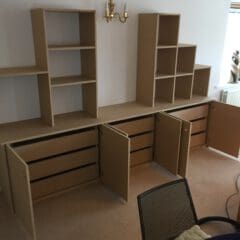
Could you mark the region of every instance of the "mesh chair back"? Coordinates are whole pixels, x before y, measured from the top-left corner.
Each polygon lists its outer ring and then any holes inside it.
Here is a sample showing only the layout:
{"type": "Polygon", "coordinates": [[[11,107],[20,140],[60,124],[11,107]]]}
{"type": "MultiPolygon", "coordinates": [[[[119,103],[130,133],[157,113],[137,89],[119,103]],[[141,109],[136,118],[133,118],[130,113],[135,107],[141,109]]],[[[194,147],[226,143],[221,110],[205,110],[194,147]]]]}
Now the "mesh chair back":
{"type": "Polygon", "coordinates": [[[166,240],[173,239],[179,235],[184,231],[190,228],[197,223],[197,218],[195,210],[187,182],[185,179],[179,179],[181,180],[174,181],[149,190],[143,193],[138,196],[138,203],[140,218],[141,225],[142,235],[143,240],[166,240]]]}

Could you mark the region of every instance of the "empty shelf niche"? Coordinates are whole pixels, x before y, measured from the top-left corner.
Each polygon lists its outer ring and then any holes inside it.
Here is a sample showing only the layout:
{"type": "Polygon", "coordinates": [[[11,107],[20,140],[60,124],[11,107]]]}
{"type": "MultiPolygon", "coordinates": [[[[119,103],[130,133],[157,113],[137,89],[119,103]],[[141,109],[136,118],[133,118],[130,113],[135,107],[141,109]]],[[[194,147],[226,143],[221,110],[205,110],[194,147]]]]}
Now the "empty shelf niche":
{"type": "Polygon", "coordinates": [[[169,103],[173,103],[174,99],[174,77],[171,77],[167,78],[157,79],[155,85],[155,103],[165,103],[165,102],[169,103]]]}
{"type": "Polygon", "coordinates": [[[179,28],[180,16],[181,15],[162,14],[160,14],[159,17],[159,21],[158,40],[158,45],[159,47],[164,46],[168,46],[175,45],[175,47],[178,43],[179,28]]]}
{"type": "Polygon", "coordinates": [[[95,48],[95,11],[91,11],[61,10],[45,10],[46,18],[47,40],[49,50],[55,51],[62,50],[71,50],[90,49],[95,48]]]}
{"type": "Polygon", "coordinates": [[[195,67],[193,85],[193,95],[198,96],[208,96],[208,91],[210,78],[210,74],[211,68],[208,66],[200,65],[196,65],[195,67]]]}
{"type": "Polygon", "coordinates": [[[176,77],[175,94],[175,99],[188,99],[190,100],[192,96],[192,89],[193,79],[193,75],[188,75],[190,76],[182,76],[176,77]]]}

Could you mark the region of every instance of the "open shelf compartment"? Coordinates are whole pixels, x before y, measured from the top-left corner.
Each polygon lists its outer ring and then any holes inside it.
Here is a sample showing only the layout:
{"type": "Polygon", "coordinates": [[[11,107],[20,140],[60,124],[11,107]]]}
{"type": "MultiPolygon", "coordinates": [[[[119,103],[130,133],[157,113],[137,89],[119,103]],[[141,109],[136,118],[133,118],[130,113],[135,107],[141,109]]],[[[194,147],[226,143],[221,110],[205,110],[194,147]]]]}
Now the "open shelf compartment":
{"type": "Polygon", "coordinates": [[[155,103],[165,103],[163,102],[173,103],[174,101],[174,77],[170,77],[172,78],[164,78],[156,80],[155,87],[155,103]]]}
{"type": "Polygon", "coordinates": [[[177,45],[178,41],[179,29],[180,15],[168,14],[160,14],[159,17],[159,21],[158,40],[158,46],[173,45],[177,45]]]}
{"type": "Polygon", "coordinates": [[[192,96],[192,91],[193,79],[193,75],[188,75],[190,76],[182,76],[176,77],[175,90],[175,99],[188,99],[190,100],[192,96]]]}
{"type": "Polygon", "coordinates": [[[210,78],[210,74],[211,68],[210,66],[196,65],[195,67],[193,83],[193,95],[202,96],[208,96],[208,91],[210,78]]]}
{"type": "Polygon", "coordinates": [[[157,52],[157,61],[155,78],[163,78],[175,75],[176,63],[177,48],[169,48],[167,49],[158,49],[157,52]]]}
{"type": "Polygon", "coordinates": [[[91,48],[95,47],[95,11],[90,10],[82,11],[68,10],[46,9],[45,12],[46,23],[47,37],[48,46],[50,50],[73,50],[83,48],[91,48]]]}
{"type": "Polygon", "coordinates": [[[177,69],[177,75],[189,74],[193,74],[194,68],[196,51],[196,47],[195,45],[185,44],[179,44],[178,46],[178,50],[177,69]]]}

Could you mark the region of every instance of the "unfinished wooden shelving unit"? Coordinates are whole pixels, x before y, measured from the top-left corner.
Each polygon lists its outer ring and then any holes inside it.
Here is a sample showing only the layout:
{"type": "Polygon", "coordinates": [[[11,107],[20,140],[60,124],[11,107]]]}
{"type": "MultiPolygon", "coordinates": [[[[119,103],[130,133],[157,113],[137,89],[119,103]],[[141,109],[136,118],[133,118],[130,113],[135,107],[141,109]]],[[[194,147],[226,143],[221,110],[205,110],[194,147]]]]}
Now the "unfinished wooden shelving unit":
{"type": "Polygon", "coordinates": [[[82,10],[52,9],[32,9],[31,14],[33,35],[35,51],[36,66],[26,66],[20,67],[0,68],[0,78],[4,77],[37,76],[38,80],[38,86],[41,115],[41,120],[50,126],[54,126],[55,109],[53,109],[54,98],[52,93],[53,88],[64,87],[73,87],[77,85],[81,86],[81,91],[79,91],[79,99],[82,98],[82,110],[79,105],[79,111],[83,112],[79,116],[98,117],[97,104],[97,93],[96,58],[96,39],[95,16],[95,11],[91,10],[82,10]],[[57,63],[51,61],[54,54],[58,56],[52,59],[65,61],[65,69],[71,74],[56,74],[52,72],[52,64],[58,69],[63,70],[57,63]],[[77,54],[78,58],[78,66],[74,59],[77,54]],[[74,70],[73,74],[70,70],[74,70]]]}
{"type": "Polygon", "coordinates": [[[152,13],[150,14],[139,14],[139,21],[138,46],[138,66],[137,89],[137,101],[150,106],[156,106],[160,104],[177,102],[186,99],[190,100],[197,95],[206,96],[210,74],[205,73],[205,80],[201,81],[200,70],[195,68],[196,45],[178,43],[180,14],[164,14],[152,13]],[[202,90],[198,90],[200,86],[202,90]]]}

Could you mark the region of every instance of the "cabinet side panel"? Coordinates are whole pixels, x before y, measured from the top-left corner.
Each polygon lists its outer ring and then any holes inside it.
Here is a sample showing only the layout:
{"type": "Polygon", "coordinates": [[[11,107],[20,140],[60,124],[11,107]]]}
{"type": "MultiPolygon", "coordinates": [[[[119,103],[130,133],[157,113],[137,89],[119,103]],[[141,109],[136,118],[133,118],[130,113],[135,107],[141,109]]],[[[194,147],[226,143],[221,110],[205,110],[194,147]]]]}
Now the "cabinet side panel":
{"type": "Polygon", "coordinates": [[[8,163],[6,155],[5,147],[4,145],[0,145],[0,186],[2,189],[3,193],[8,205],[11,209],[13,212],[13,206],[11,190],[11,185],[9,175],[8,163]]]}
{"type": "Polygon", "coordinates": [[[152,106],[154,105],[154,90],[155,86],[154,82],[156,62],[157,37],[158,21],[158,14],[140,14],[139,17],[138,41],[138,59],[137,82],[137,101],[141,102],[147,105],[152,106]]]}
{"type": "Polygon", "coordinates": [[[114,130],[109,127],[104,125],[100,129],[100,144],[101,148],[100,151],[101,155],[100,159],[101,167],[101,178],[104,184],[112,190],[120,195],[127,201],[128,199],[129,183],[130,161],[130,142],[128,138],[120,133],[114,130]]]}
{"type": "Polygon", "coordinates": [[[162,166],[172,173],[176,175],[178,174],[178,164],[179,160],[180,146],[181,134],[182,124],[181,120],[179,120],[165,113],[159,113],[156,119],[156,123],[155,144],[155,153],[154,160],[162,166]]]}
{"type": "Polygon", "coordinates": [[[217,102],[213,102],[210,106],[209,120],[208,127],[207,144],[208,146],[216,149],[236,157],[239,157],[240,141],[240,108],[226,104],[217,102]]]}
{"type": "Polygon", "coordinates": [[[7,146],[7,155],[9,162],[9,167],[11,179],[13,198],[15,212],[17,216],[21,221],[21,223],[24,227],[28,234],[30,234],[31,238],[35,240],[36,238],[33,207],[31,194],[30,183],[28,168],[26,164],[14,151],[11,147],[7,146]]]}

